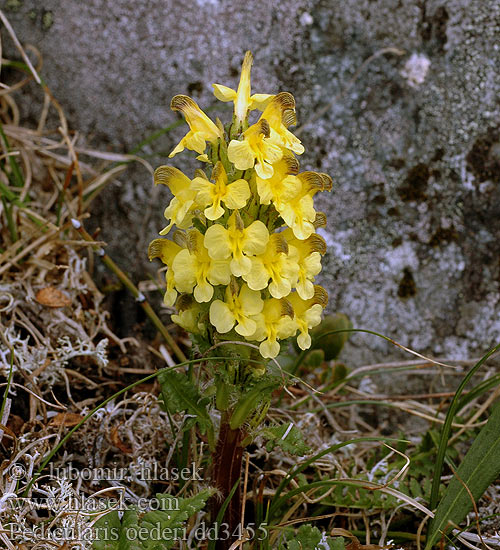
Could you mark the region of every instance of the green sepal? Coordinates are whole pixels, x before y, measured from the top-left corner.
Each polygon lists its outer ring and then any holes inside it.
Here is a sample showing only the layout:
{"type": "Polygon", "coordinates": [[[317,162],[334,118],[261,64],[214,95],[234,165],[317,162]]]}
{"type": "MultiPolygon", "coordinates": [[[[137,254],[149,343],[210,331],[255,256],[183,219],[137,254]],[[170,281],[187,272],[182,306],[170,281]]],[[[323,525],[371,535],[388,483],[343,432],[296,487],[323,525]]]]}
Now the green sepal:
{"type": "Polygon", "coordinates": [[[199,218],[195,217],[194,216],[192,221],[194,228],[196,228],[201,234],[205,235],[206,231],[207,231],[207,227],[199,218]]]}
{"type": "Polygon", "coordinates": [[[226,383],[221,380],[220,379],[217,385],[216,396],[216,409],[222,412],[225,411],[229,408],[230,384],[226,383]]]}

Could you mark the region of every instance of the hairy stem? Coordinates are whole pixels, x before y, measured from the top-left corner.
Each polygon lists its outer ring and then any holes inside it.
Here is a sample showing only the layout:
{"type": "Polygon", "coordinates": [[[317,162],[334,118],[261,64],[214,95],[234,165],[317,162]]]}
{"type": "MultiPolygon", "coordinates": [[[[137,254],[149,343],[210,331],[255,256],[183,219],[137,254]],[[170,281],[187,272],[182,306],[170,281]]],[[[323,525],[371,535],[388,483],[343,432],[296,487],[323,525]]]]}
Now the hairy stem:
{"type": "MultiPolygon", "coordinates": [[[[215,451],[213,455],[213,482],[219,492],[219,496],[212,499],[211,506],[212,520],[215,520],[222,504],[230,493],[232,488],[239,479],[241,474],[242,459],[244,449],[241,444],[245,434],[241,428],[230,429],[228,418],[224,415],[221,421],[221,426],[215,451]]],[[[216,544],[216,550],[227,550],[237,539],[238,527],[241,511],[241,493],[239,485],[231,499],[221,522],[227,525],[227,531],[230,536],[225,540],[218,540],[216,544]]]]}

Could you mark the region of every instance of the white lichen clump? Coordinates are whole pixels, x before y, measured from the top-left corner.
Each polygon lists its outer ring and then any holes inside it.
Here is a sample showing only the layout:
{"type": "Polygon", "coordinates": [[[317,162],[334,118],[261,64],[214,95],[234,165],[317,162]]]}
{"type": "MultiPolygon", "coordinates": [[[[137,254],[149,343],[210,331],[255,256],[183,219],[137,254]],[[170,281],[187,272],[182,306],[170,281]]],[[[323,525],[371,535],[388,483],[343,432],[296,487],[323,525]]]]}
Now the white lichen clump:
{"type": "Polygon", "coordinates": [[[406,79],[409,86],[416,88],[420,86],[425,81],[431,62],[424,54],[413,53],[407,61],[403,69],[400,74],[406,79]]]}

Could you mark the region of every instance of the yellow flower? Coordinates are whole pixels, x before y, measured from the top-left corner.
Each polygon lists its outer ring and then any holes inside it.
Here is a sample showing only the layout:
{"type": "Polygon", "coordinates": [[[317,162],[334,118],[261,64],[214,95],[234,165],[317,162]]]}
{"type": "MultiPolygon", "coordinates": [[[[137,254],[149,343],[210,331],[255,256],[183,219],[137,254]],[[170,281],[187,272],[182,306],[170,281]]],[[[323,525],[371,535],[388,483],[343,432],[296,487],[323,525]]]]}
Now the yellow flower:
{"type": "Polygon", "coordinates": [[[262,312],[254,317],[257,325],[256,331],[247,339],[261,341],[259,351],[264,358],[274,358],[279,354],[280,346],[277,340],[286,338],[292,335],[296,329],[290,322],[293,317],[293,309],[290,303],[284,298],[280,299],[272,298],[264,301],[264,306],[262,312]]]}
{"type": "Polygon", "coordinates": [[[205,152],[206,146],[206,141],[214,142],[223,137],[221,132],[215,124],[199,107],[192,99],[184,95],[175,95],[171,102],[171,109],[175,111],[180,111],[184,116],[186,121],[190,128],[190,130],[169,155],[169,159],[186,148],[195,151],[201,155],[205,152]]]}
{"type": "Polygon", "coordinates": [[[268,123],[265,119],[261,118],[259,122],[251,126],[244,132],[242,141],[232,140],[229,144],[227,152],[229,161],[233,163],[238,170],[246,170],[254,167],[255,162],[255,170],[258,176],[264,179],[271,177],[273,174],[273,164],[279,160],[283,155],[281,147],[270,138],[270,127],[268,123]]]}
{"type": "Polygon", "coordinates": [[[195,200],[196,192],[191,185],[191,180],[176,168],[168,166],[159,166],[154,173],[154,181],[155,185],[161,184],[168,186],[174,197],[164,212],[165,218],[171,222],[160,232],[160,235],[166,235],[174,224],[183,229],[187,228],[191,224],[192,218],[191,211],[195,209],[195,200]]]}
{"type": "Polygon", "coordinates": [[[272,98],[272,95],[266,94],[257,94],[251,95],[250,75],[253,57],[250,51],[247,51],[243,61],[240,80],[237,91],[225,86],[218,84],[213,84],[214,94],[218,100],[225,102],[233,101],[235,106],[234,111],[237,121],[241,124],[245,119],[249,110],[257,109],[263,110],[268,101],[272,98]]]}
{"type": "MultiPolygon", "coordinates": [[[[257,191],[260,199],[260,203],[267,206],[272,201],[278,204],[282,199],[282,195],[290,184],[289,182],[285,183],[284,180],[289,175],[296,175],[299,170],[299,165],[294,155],[286,150],[281,159],[273,165],[273,174],[270,178],[264,179],[256,176],[257,191]]],[[[297,192],[301,186],[300,181],[294,183],[292,180],[291,184],[297,192]]]]}
{"type": "Polygon", "coordinates": [[[206,324],[201,322],[200,323],[201,306],[193,300],[191,296],[186,294],[182,294],[177,301],[176,305],[178,313],[172,315],[171,317],[172,321],[183,328],[188,332],[196,334],[204,333],[206,329],[206,324]]]}
{"type": "Polygon", "coordinates": [[[177,296],[177,292],[175,289],[175,281],[174,272],[172,268],[173,262],[178,253],[182,251],[182,247],[172,241],[165,239],[155,239],[149,244],[148,251],[148,255],[150,262],[155,258],[160,258],[163,263],[167,266],[166,279],[166,291],[164,295],[164,303],[168,306],[173,306],[177,296]]]}
{"type": "Polygon", "coordinates": [[[212,175],[215,184],[202,177],[197,177],[192,180],[192,188],[197,191],[196,202],[202,207],[209,205],[204,211],[205,216],[210,220],[215,220],[221,217],[225,211],[221,204],[222,201],[228,209],[236,209],[243,208],[246,204],[251,194],[248,183],[245,179],[240,179],[229,184],[226,172],[220,160],[214,168],[212,175]]]}
{"type": "Polygon", "coordinates": [[[287,241],[281,233],[274,233],[270,237],[266,250],[261,254],[250,258],[252,266],[250,271],[242,276],[252,290],[262,290],[268,287],[270,294],[275,298],[281,298],[290,294],[291,290],[297,279],[299,268],[297,263],[298,255],[297,250],[293,247],[288,247],[287,241]]]}
{"type": "Polygon", "coordinates": [[[299,155],[303,153],[305,149],[298,138],[288,130],[288,126],[296,124],[295,105],[295,101],[292,95],[288,92],[281,92],[273,97],[264,110],[261,118],[267,120],[271,129],[271,138],[281,146],[294,152],[299,155]]]}
{"type": "Polygon", "coordinates": [[[205,235],[204,242],[209,254],[210,258],[221,261],[230,258],[230,269],[232,274],[237,277],[241,276],[249,272],[252,265],[249,256],[264,253],[269,239],[269,234],[267,229],[263,222],[256,220],[252,224],[245,228],[239,212],[235,210],[228,220],[228,225],[227,229],[220,224],[215,224],[209,227],[205,235]]]}
{"type": "Polygon", "coordinates": [[[332,180],[328,175],[320,173],[310,172],[304,172],[295,176],[291,175],[286,177],[283,182],[284,190],[282,194],[280,202],[275,204],[276,209],[279,213],[287,225],[292,229],[294,234],[297,239],[304,240],[313,234],[315,229],[316,212],[313,205],[313,197],[318,191],[331,190],[332,186],[332,180]],[[297,180],[301,183],[300,191],[297,185],[297,180]]]}
{"type": "Polygon", "coordinates": [[[235,331],[239,334],[247,337],[252,335],[256,330],[257,326],[255,321],[251,317],[260,313],[263,308],[263,301],[259,292],[249,289],[247,285],[242,285],[238,293],[238,288],[233,288],[234,285],[228,285],[226,288],[224,301],[216,300],[210,305],[210,321],[216,328],[219,333],[223,334],[229,332],[236,323],[235,331]]]}
{"type": "Polygon", "coordinates": [[[197,302],[209,302],[213,296],[214,290],[212,285],[227,285],[230,281],[230,275],[229,262],[225,260],[212,259],[208,254],[207,250],[203,244],[203,236],[197,229],[193,229],[188,232],[187,241],[188,248],[180,251],[176,256],[172,265],[176,283],[176,287],[179,292],[192,293],[194,287],[194,297],[197,302]]]}
{"type": "Polygon", "coordinates": [[[301,299],[298,293],[292,293],[287,298],[292,306],[294,311],[294,315],[293,319],[287,320],[285,329],[294,334],[297,329],[300,333],[297,339],[297,343],[302,350],[308,349],[311,345],[311,337],[308,330],[318,325],[321,321],[322,312],[328,302],[328,295],[324,288],[317,285],[314,288],[314,294],[312,298],[308,300],[301,299]]]}
{"type": "Polygon", "coordinates": [[[315,233],[306,239],[302,240],[297,239],[293,234],[292,230],[288,228],[281,233],[285,238],[289,245],[297,250],[298,276],[295,285],[299,296],[304,300],[311,299],[314,295],[314,287],[313,282],[315,277],[321,270],[321,256],[326,253],[326,244],[323,238],[315,233]]]}

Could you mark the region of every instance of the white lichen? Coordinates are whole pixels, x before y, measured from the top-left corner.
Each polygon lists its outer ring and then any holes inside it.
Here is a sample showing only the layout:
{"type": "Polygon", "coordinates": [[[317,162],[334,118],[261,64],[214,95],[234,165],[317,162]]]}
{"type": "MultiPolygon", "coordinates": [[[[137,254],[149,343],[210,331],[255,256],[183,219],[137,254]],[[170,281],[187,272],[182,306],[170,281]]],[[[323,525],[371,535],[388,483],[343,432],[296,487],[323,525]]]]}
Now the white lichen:
{"type": "Polygon", "coordinates": [[[6,344],[0,344],[0,373],[7,377],[11,368],[11,350],[13,350],[14,358],[12,365],[13,374],[20,372],[30,375],[34,382],[44,387],[52,385],[64,379],[62,371],[68,364],[71,359],[84,356],[91,357],[99,367],[104,367],[108,364],[107,353],[108,340],[104,338],[96,344],[90,340],[73,340],[68,336],[63,336],[58,339],[56,348],[49,354],[49,342],[44,345],[35,345],[30,343],[30,337],[23,338],[19,332],[15,331],[12,327],[8,327],[4,335],[6,344]]]}
{"type": "Polygon", "coordinates": [[[413,53],[406,62],[405,65],[400,74],[405,78],[409,86],[415,88],[419,87],[425,80],[432,61],[430,61],[424,54],[413,53]]]}

